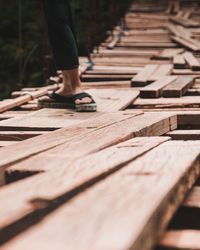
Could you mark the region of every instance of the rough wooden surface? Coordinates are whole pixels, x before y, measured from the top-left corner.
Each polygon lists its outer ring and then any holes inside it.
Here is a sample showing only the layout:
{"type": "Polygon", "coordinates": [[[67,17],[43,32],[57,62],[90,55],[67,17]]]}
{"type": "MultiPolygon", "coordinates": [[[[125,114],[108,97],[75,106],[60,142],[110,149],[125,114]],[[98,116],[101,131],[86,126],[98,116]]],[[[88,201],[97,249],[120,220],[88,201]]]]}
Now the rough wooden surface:
{"type": "Polygon", "coordinates": [[[168,231],[165,235],[163,239],[162,237],[160,244],[163,250],[165,249],[180,250],[199,250],[200,248],[200,231],[196,230],[182,230],[178,231],[174,230],[175,231],[171,230],[172,231],[168,231]]]}
{"type": "Polygon", "coordinates": [[[3,247],[3,249],[8,249],[14,247],[21,250],[26,248],[28,244],[30,250],[38,247],[51,249],[62,248],[67,245],[69,249],[133,249],[147,250],[151,248],[173,214],[177,206],[181,202],[184,197],[185,193],[195,180],[199,171],[198,163],[200,143],[190,142],[167,142],[131,163],[103,181],[66,203],[46,217],[30,231],[24,232],[22,237],[18,237],[3,247]],[[166,157],[158,158],[159,154],[165,154],[166,157]],[[64,228],[59,234],[57,232],[58,228],[64,228]],[[142,205],[148,203],[148,209],[142,205]],[[47,241],[42,240],[48,237],[47,241]],[[159,225],[160,230],[157,229],[159,225]]]}

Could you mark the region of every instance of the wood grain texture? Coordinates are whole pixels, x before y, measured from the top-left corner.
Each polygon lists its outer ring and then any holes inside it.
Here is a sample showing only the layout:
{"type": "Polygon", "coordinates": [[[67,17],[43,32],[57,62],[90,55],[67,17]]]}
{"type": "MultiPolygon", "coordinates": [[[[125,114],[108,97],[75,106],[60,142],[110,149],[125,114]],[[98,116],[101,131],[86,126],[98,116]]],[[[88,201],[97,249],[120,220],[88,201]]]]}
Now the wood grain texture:
{"type": "Polygon", "coordinates": [[[88,91],[94,98],[97,104],[99,113],[100,112],[115,112],[121,110],[123,110],[133,102],[136,100],[139,95],[139,91],[130,89],[116,89],[118,90],[112,89],[100,89],[102,90],[94,89],[90,89],[92,90],[88,90],[88,91]]]}
{"type": "Polygon", "coordinates": [[[165,87],[173,82],[177,79],[177,76],[161,76],[154,82],[145,87],[140,90],[140,97],[145,98],[157,98],[161,96],[162,96],[162,92],[165,87]]]}
{"type": "Polygon", "coordinates": [[[64,143],[68,142],[77,136],[85,136],[89,134],[93,131],[116,123],[120,121],[128,119],[139,114],[137,113],[133,113],[129,112],[129,114],[121,112],[117,113],[118,114],[113,113],[113,114],[109,113],[93,119],[90,119],[76,126],[71,126],[56,131],[49,134],[43,135],[20,142],[16,145],[12,145],[5,148],[0,148],[0,163],[1,171],[4,171],[5,167],[9,166],[16,162],[55,147],[64,143]]]}
{"type": "Polygon", "coordinates": [[[146,65],[143,70],[138,73],[131,81],[132,82],[132,86],[144,86],[148,84],[148,80],[155,71],[157,69],[158,65],[146,65]]]}
{"type": "Polygon", "coordinates": [[[162,94],[165,97],[180,97],[184,95],[187,91],[190,87],[191,88],[194,83],[194,78],[191,76],[180,76],[173,82],[169,84],[163,89],[162,94]]]}
{"type": "Polygon", "coordinates": [[[70,140],[65,143],[39,155],[26,160],[9,168],[7,171],[9,172],[24,171],[40,171],[48,171],[57,167],[56,158],[54,162],[54,158],[58,155],[72,160],[82,157],[88,154],[96,152],[110,146],[134,137],[145,136],[157,136],[162,135],[173,129],[177,128],[177,119],[176,115],[166,114],[153,114],[149,113],[149,114],[140,115],[123,121],[119,121],[114,124],[98,130],[92,131],[86,136],[84,134],[70,140]],[[40,164],[42,160],[43,164],[40,164]],[[44,159],[46,159],[44,163],[44,159]]]}
{"type": "Polygon", "coordinates": [[[5,120],[0,122],[0,130],[10,130],[8,129],[17,130],[30,130],[34,131],[39,130],[50,131],[61,128],[66,127],[74,126],[89,119],[91,119],[99,116],[103,113],[97,112],[99,113],[78,113],[72,110],[66,109],[40,109],[42,110],[32,112],[21,117],[11,118],[13,119],[5,120]]]}
{"type": "Polygon", "coordinates": [[[30,250],[41,248],[53,249],[62,249],[67,245],[69,249],[120,249],[147,250],[151,249],[174,213],[184,198],[185,194],[195,181],[199,173],[199,163],[200,142],[167,142],[149,152],[143,156],[130,163],[124,168],[99,183],[65,204],[32,228],[3,247],[2,250],[14,247],[21,250],[24,250],[28,245],[30,250]],[[57,233],[58,228],[62,229],[57,233]]]}
{"type": "Polygon", "coordinates": [[[173,59],[173,64],[175,69],[185,69],[186,68],[186,64],[185,59],[183,55],[184,54],[178,54],[174,56],[173,59]]]}
{"type": "Polygon", "coordinates": [[[195,71],[199,71],[200,69],[200,64],[199,62],[192,53],[187,51],[187,52],[184,53],[184,57],[187,63],[191,69],[195,71]]]}
{"type": "Polygon", "coordinates": [[[184,97],[176,98],[167,98],[161,97],[156,99],[148,98],[142,99],[144,98],[139,98],[133,103],[133,107],[136,108],[180,108],[178,109],[183,108],[189,107],[192,108],[199,108],[200,106],[200,100],[199,96],[182,96],[184,97]]]}
{"type": "Polygon", "coordinates": [[[200,250],[200,231],[196,230],[176,230],[171,230],[167,232],[161,240],[160,242],[160,246],[164,248],[163,249],[182,250],[200,250]]]}
{"type": "MultiPolygon", "coordinates": [[[[4,206],[1,206],[0,211],[1,216],[0,229],[4,228],[8,225],[28,214],[37,209],[29,201],[39,198],[45,199],[50,201],[55,199],[58,197],[71,192],[79,187],[87,186],[87,183],[95,184],[96,183],[118,171],[122,168],[126,167],[126,164],[135,159],[141,156],[146,152],[170,139],[169,138],[155,137],[145,137],[143,138],[135,138],[108,148],[98,152],[73,161],[70,161],[65,158],[68,161],[63,161],[63,157],[59,153],[55,158],[58,166],[56,172],[52,170],[47,174],[43,174],[37,175],[28,180],[26,180],[13,184],[13,187],[5,187],[0,193],[0,197],[4,199],[4,206]],[[18,194],[15,206],[10,206],[13,200],[14,193],[18,194]],[[27,192],[23,192],[23,190],[27,190],[27,192]]],[[[2,240],[3,237],[2,231],[0,231],[1,237],[2,240]]],[[[50,160],[48,158],[46,154],[46,160],[50,160]]],[[[44,155],[43,160],[45,159],[44,155]]]]}

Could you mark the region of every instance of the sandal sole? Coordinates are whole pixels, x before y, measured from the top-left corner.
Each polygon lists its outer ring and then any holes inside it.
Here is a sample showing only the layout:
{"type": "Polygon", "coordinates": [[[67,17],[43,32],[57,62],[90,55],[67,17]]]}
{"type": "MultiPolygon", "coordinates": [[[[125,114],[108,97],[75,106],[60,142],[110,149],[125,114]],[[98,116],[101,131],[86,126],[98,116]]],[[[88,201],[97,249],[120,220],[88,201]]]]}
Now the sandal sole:
{"type": "Polygon", "coordinates": [[[78,112],[96,112],[97,110],[97,106],[94,102],[94,104],[85,104],[77,105],[75,106],[75,110],[78,112]]]}
{"type": "Polygon", "coordinates": [[[45,108],[60,109],[75,109],[75,105],[71,104],[61,103],[56,103],[40,102],[39,100],[38,104],[38,108],[45,108]]]}

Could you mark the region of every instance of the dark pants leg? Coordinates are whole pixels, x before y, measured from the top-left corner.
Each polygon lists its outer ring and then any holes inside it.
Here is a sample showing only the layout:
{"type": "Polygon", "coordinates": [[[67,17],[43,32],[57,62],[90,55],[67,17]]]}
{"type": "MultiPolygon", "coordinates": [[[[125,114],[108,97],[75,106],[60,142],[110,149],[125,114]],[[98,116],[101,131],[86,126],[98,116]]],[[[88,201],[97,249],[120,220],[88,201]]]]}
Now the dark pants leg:
{"type": "Polygon", "coordinates": [[[65,0],[42,0],[46,19],[48,27],[49,38],[56,66],[58,70],[66,70],[78,68],[79,64],[78,57],[78,52],[76,39],[73,22],[72,15],[69,3],[65,0]]]}

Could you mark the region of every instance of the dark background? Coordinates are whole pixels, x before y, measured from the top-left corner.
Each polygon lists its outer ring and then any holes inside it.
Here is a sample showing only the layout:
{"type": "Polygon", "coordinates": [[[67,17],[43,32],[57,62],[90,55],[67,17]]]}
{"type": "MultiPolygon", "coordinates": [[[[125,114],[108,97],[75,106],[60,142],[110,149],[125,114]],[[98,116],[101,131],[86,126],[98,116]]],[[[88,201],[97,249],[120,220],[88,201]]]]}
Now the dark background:
{"type": "MultiPolygon", "coordinates": [[[[22,87],[40,86],[44,85],[47,78],[53,74],[54,74],[55,70],[48,42],[45,23],[40,1],[36,0],[0,0],[0,56],[1,60],[0,67],[0,98],[8,97],[11,91],[19,89],[22,87]]],[[[79,52],[81,56],[87,56],[94,46],[99,44],[106,36],[106,31],[111,29],[115,25],[129,5],[132,0],[70,0],[74,16],[79,47],[79,52]]]]}

